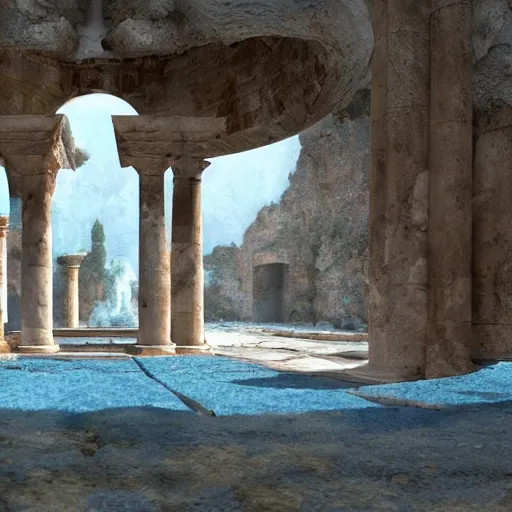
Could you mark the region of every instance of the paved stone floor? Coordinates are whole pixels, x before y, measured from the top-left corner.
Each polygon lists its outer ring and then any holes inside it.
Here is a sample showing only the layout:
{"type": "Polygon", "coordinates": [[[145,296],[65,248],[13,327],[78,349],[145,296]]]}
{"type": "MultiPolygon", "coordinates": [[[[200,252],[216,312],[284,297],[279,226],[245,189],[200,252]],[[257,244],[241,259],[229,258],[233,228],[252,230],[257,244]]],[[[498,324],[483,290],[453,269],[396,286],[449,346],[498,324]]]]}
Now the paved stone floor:
{"type": "Polygon", "coordinates": [[[425,383],[358,388],[369,400],[352,395],[348,384],[314,375],[329,365],[361,364],[346,354],[365,352],[366,343],[324,342],[273,337],[250,326],[213,326],[209,342],[225,356],[160,358],[84,361],[6,357],[0,361],[0,512],[82,511],[87,512],[148,511],[278,511],[401,511],[512,511],[512,365],[502,363],[463,379],[433,381],[431,394],[425,383]],[[407,397],[432,404],[447,402],[449,407],[431,408],[390,406],[370,400],[377,398],[407,397]]]}

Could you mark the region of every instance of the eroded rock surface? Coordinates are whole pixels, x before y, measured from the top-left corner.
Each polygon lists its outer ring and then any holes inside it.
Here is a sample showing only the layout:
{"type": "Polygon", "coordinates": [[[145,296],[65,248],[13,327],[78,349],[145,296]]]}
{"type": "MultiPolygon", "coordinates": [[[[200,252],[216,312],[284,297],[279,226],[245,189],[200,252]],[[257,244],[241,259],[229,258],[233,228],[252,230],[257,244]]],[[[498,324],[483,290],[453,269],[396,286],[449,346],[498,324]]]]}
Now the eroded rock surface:
{"type": "Polygon", "coordinates": [[[254,261],[259,254],[282,259],[289,269],[284,295],[285,306],[284,321],[305,322],[332,321],[337,328],[359,328],[364,326],[367,316],[366,292],[368,256],[368,230],[369,188],[368,184],[370,123],[369,118],[370,100],[368,89],[360,90],[348,108],[338,110],[300,136],[302,147],[295,174],[290,175],[290,187],[283,195],[279,204],[263,208],[247,231],[241,248],[217,248],[207,259],[214,280],[205,293],[211,313],[245,319],[252,318],[254,261]]]}

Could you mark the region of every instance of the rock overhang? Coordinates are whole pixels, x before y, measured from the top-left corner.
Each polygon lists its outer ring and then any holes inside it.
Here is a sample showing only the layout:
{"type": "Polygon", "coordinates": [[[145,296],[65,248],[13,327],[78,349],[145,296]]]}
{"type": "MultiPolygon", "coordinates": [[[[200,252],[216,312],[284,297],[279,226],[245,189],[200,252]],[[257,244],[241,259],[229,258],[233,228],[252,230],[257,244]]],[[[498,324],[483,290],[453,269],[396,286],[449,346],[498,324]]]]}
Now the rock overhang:
{"type": "Polygon", "coordinates": [[[68,100],[78,95],[101,91],[124,98],[141,114],[189,117],[226,117],[225,132],[222,136],[227,154],[265,145],[296,134],[328,114],[338,105],[349,101],[367,75],[373,40],[370,17],[364,0],[240,0],[236,2],[213,0],[53,0],[22,2],[6,1],[0,21],[0,78],[7,77],[7,88],[11,87],[21,100],[10,102],[2,114],[52,114],[68,100]],[[101,7],[101,19],[90,10],[101,7]],[[21,92],[14,90],[21,80],[24,84],[21,92]],[[37,76],[29,76],[35,69],[37,76]]]}

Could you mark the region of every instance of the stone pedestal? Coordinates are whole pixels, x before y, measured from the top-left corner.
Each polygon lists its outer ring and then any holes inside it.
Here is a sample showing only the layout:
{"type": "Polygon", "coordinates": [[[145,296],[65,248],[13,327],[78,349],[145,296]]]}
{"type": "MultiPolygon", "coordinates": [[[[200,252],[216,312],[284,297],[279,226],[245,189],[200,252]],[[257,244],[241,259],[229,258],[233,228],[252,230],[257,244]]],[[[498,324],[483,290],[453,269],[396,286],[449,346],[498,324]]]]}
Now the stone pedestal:
{"type": "Polygon", "coordinates": [[[4,326],[7,320],[6,313],[7,301],[3,299],[6,294],[7,285],[6,260],[6,237],[8,229],[9,217],[5,216],[0,216],[0,288],[2,296],[0,303],[0,353],[6,353],[11,350],[5,340],[4,334],[4,326]]]}
{"type": "Polygon", "coordinates": [[[202,160],[180,160],[172,166],[174,177],[172,225],[171,297],[171,337],[176,344],[178,353],[193,353],[199,351],[210,350],[204,338],[204,287],[202,241],[201,178],[201,173],[210,164],[202,160]]]}
{"type": "Polygon", "coordinates": [[[48,172],[43,174],[33,175],[23,174],[22,211],[22,317],[21,340],[19,348],[20,352],[57,352],[60,347],[53,341],[52,272],[52,243],[51,220],[51,206],[55,183],[56,173],[48,172]]]}
{"type": "Polygon", "coordinates": [[[474,197],[473,212],[474,218],[473,261],[473,357],[480,359],[498,359],[512,356],[512,155],[512,107],[501,102],[490,103],[487,110],[477,112],[477,128],[474,167],[474,197]]]}
{"type": "Polygon", "coordinates": [[[167,165],[161,161],[156,162],[144,161],[137,165],[140,183],[139,245],[139,326],[137,346],[141,355],[162,355],[175,353],[175,345],[171,342],[170,319],[170,278],[169,257],[166,240],[165,227],[164,198],[164,175],[167,165]]]}
{"type": "Polygon", "coordinates": [[[63,319],[64,317],[65,327],[70,328],[79,328],[79,270],[86,253],[79,253],[60,256],[57,260],[58,264],[62,266],[65,277],[65,289],[63,319]]]}

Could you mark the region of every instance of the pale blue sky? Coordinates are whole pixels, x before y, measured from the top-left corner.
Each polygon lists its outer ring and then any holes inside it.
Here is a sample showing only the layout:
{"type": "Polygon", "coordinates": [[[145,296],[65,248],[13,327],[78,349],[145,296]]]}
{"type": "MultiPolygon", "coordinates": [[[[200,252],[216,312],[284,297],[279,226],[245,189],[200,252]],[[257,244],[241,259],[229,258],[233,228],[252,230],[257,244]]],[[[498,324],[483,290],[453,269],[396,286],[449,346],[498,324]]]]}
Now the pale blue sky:
{"type": "MultiPolygon", "coordinates": [[[[94,94],[74,99],[58,111],[68,116],[77,145],[87,150],[91,156],[89,162],[77,171],[63,170],[59,172],[53,203],[53,233],[54,255],[90,248],[90,230],[96,217],[104,224],[107,243],[108,261],[117,256],[127,256],[136,271],[138,264],[138,176],[134,169],[121,169],[110,115],[137,115],[132,107],[118,98],[102,94],[94,94]]],[[[212,165],[204,172],[202,194],[204,229],[204,254],[209,253],[217,245],[240,244],[245,231],[263,206],[279,199],[289,184],[288,175],[294,171],[301,147],[297,136],[282,142],[248,152],[212,159],[212,165]]],[[[167,171],[165,179],[166,220],[169,230],[172,204],[172,171],[167,171]]],[[[8,197],[5,173],[0,173],[0,213],[8,213],[8,197]]]]}

